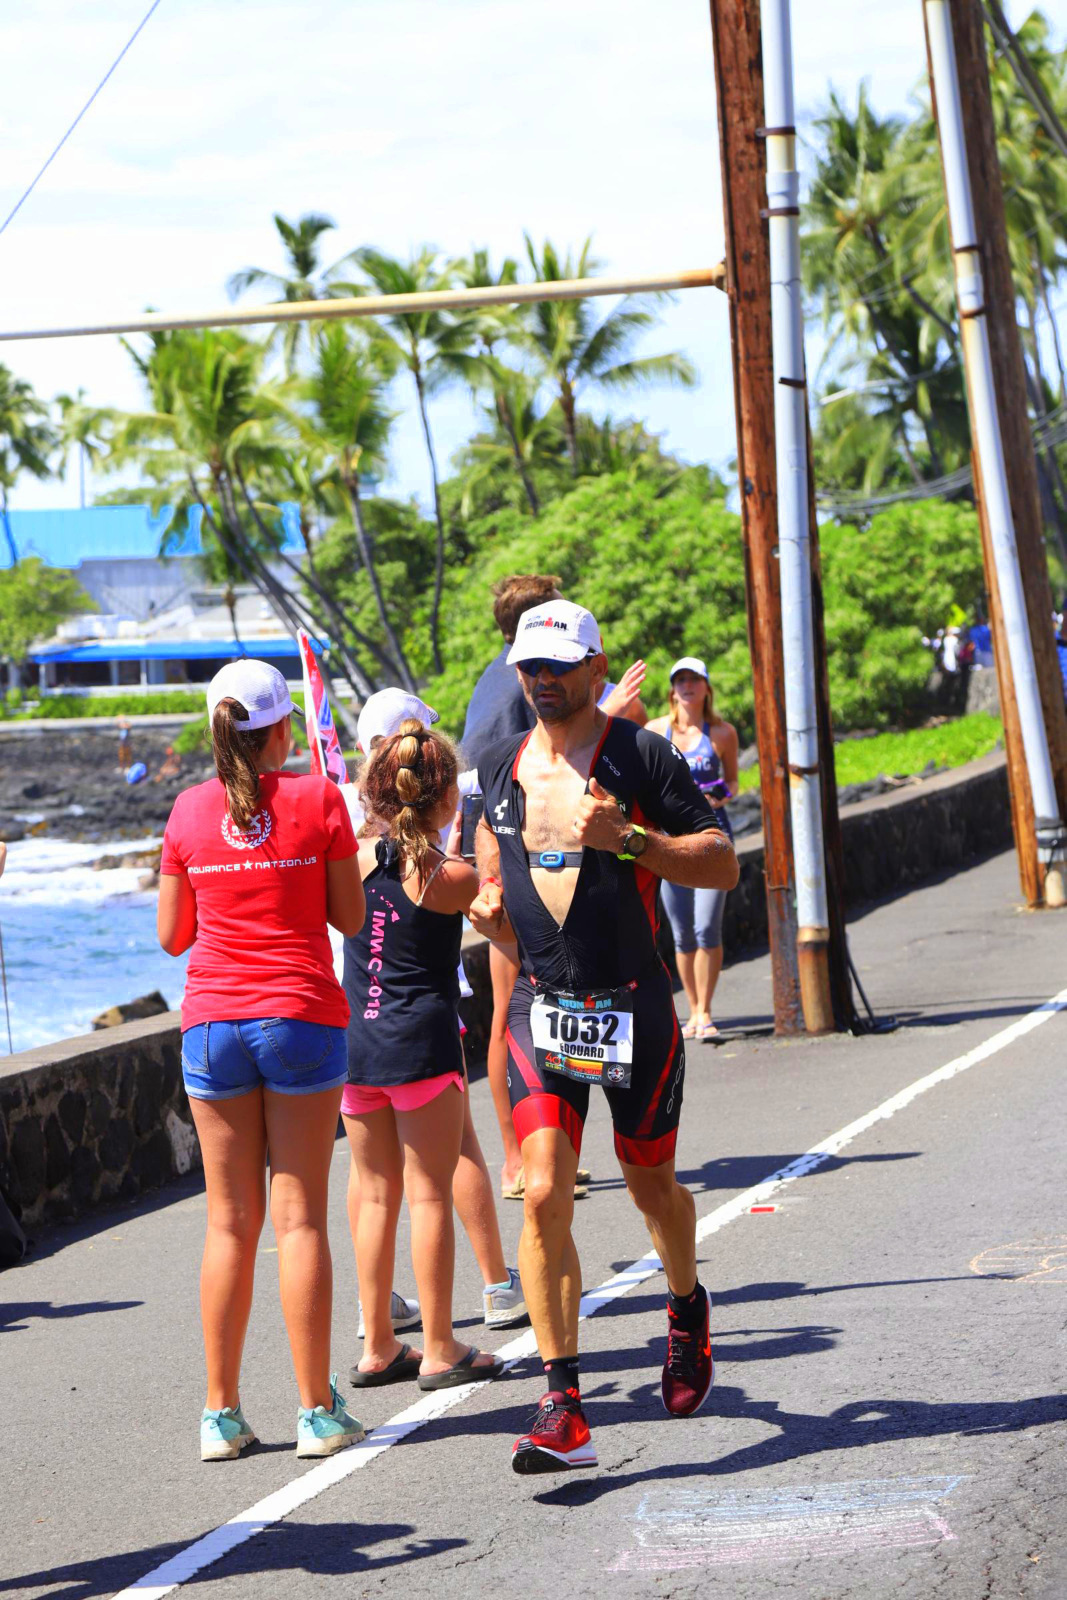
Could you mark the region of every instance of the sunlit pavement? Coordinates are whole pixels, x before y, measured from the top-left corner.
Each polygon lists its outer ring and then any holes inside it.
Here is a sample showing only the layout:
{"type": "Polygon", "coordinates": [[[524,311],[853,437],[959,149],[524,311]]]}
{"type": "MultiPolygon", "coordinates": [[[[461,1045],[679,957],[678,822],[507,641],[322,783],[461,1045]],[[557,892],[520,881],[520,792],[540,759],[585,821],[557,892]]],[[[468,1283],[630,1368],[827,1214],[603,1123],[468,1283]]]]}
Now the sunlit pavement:
{"type": "MultiPolygon", "coordinates": [[[[598,1473],[522,1480],[509,1471],[510,1446],[541,1393],[534,1361],[474,1394],[216,1561],[189,1574],[197,1600],[328,1594],[569,1596],[578,1593],[753,1596],[1062,1596],[1067,1590],[1064,1525],[1067,1316],[1067,1133],[1062,1105],[1067,1016],[1058,1015],[865,1132],[829,1161],[773,1196],[774,1210],[738,1215],[704,1244],[702,1273],[713,1292],[718,1378],[706,1411],[689,1422],[667,1420],[657,1394],[665,1324],[662,1276],[651,1277],[583,1324],[584,1391],[601,1465],[598,1473]]],[[[50,1235],[25,1267],[0,1275],[0,1405],[5,1421],[0,1477],[0,1596],[111,1596],[310,1470],[293,1455],[296,1400],[277,1300],[273,1238],[265,1234],[241,1397],[263,1444],[238,1462],[206,1467],[197,1459],[202,1380],[196,1288],[205,1201],[196,1188],[174,1188],[141,1206],[50,1235]]],[[[1009,855],[875,909],[851,924],[852,948],[873,1006],[903,1024],[886,1036],[778,1043],[765,1034],[771,987],[766,957],[728,967],[720,989],[719,1021],[739,1027],[721,1046],[691,1045],[678,1164],[703,1216],[909,1085],[1007,1028],[1067,984],[1067,915],[1021,913],[1013,857],[1009,855]]],[[[575,1218],[587,1289],[644,1254],[649,1241],[617,1177],[605,1109],[594,1105],[583,1152],[595,1183],[575,1218]]],[[[343,1207],[346,1151],[336,1146],[332,1200],[336,1270],[335,1363],[344,1373],[357,1355],[354,1270],[343,1207]]],[[[481,1329],[477,1271],[461,1239],[456,1302],[460,1334],[497,1348],[515,1337],[481,1329]]],[[[357,1411],[375,1429],[421,1398],[415,1385],[361,1393],[357,1411]]],[[[485,1080],[473,1085],[476,1121],[495,1165],[500,1154],[485,1080]]],[[[522,1208],[501,1202],[507,1256],[513,1261],[522,1208]]],[[[398,1288],[412,1288],[402,1240],[398,1288]]]]}

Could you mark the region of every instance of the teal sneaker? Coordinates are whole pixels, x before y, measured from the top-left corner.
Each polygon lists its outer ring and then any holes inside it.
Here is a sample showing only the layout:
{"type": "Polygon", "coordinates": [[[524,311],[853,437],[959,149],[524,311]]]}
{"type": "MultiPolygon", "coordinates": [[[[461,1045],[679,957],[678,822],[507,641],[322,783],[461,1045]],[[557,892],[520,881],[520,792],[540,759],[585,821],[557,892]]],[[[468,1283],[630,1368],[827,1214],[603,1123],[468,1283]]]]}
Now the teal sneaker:
{"type": "Polygon", "coordinates": [[[321,1405],[312,1409],[298,1407],[296,1456],[303,1458],[328,1456],[366,1437],[362,1424],[348,1413],[336,1386],[337,1373],[331,1375],[332,1406],[329,1410],[321,1405]]]}
{"type": "Polygon", "coordinates": [[[239,1405],[235,1408],[226,1407],[220,1410],[204,1409],[201,1422],[201,1460],[208,1461],[235,1459],[247,1445],[257,1440],[239,1405]]]}

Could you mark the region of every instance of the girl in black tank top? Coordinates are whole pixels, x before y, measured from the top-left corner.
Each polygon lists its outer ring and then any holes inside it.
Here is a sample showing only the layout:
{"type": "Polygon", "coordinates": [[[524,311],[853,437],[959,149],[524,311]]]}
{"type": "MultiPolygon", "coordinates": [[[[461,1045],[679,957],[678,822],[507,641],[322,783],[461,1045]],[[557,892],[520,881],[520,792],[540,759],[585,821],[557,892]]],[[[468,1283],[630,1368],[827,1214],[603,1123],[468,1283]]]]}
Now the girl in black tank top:
{"type": "Polygon", "coordinates": [[[351,1373],[352,1384],[362,1387],[418,1377],[420,1388],[434,1389],[500,1374],[501,1362],[455,1340],[452,1329],[454,1234],[451,1188],[463,1134],[465,1088],[458,1016],[458,967],[463,917],[477,891],[477,873],[465,861],[444,857],[435,842],[458,805],[455,752],[448,740],[412,719],[374,752],[361,786],[369,817],[384,836],[361,841],[359,859],[369,909],[361,935],[345,940],[344,984],[352,1011],[348,1033],[349,1073],[341,1108],[352,1153],[356,1257],[366,1335],[363,1357],[351,1373]],[[391,1311],[396,1225],[405,1191],[411,1215],[412,1256],[424,1330],[421,1352],[399,1342],[392,1328],[391,1311]]]}
{"type": "Polygon", "coordinates": [[[395,839],[382,837],[375,842],[375,867],[363,880],[368,912],[360,933],[344,941],[344,985],[351,1011],[348,1029],[348,1082],[354,1085],[393,1086],[416,1083],[450,1073],[464,1073],[457,1010],[459,995],[458,969],[464,913],[427,909],[424,898],[447,864],[443,855],[431,866],[414,901],[403,886],[412,875],[395,839]]]}

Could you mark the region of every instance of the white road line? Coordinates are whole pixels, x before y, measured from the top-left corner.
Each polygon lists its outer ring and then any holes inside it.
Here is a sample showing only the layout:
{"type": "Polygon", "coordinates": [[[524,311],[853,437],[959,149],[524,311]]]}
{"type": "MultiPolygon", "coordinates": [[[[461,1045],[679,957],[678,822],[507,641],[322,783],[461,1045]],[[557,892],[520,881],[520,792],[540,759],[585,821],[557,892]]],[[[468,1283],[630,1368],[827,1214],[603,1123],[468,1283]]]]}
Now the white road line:
{"type": "MultiPolygon", "coordinates": [[[[113,1600],[161,1600],[237,1547],[373,1461],[385,1451],[469,1398],[480,1385],[474,1383],[429,1395],[375,1429],[367,1439],[316,1466],[184,1549],[115,1596],[113,1600]]],[[[776,1172],[698,1220],[697,1241],[703,1241],[783,1187],[812,1172],[876,1124],[889,1119],[924,1093],[998,1053],[1067,1007],[1067,988],[972,1050],[918,1080],[776,1172]]],[[[652,1251],[581,1298],[580,1317],[584,1320],[661,1270],[659,1257],[652,1251]]],[[[497,1352],[511,1364],[536,1353],[532,1330],[509,1342],[497,1352]]]]}

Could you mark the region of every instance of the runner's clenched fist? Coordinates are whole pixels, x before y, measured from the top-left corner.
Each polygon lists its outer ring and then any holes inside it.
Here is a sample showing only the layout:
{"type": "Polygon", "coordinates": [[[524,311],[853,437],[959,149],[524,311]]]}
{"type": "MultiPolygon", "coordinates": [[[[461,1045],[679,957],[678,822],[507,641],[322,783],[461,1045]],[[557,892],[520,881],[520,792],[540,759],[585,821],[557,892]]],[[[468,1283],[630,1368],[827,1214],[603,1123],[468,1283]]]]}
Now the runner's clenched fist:
{"type": "Polygon", "coordinates": [[[589,781],[588,791],[580,798],[573,826],[576,838],[584,846],[617,854],[630,829],[630,824],[615,798],[594,778],[589,781]]]}

